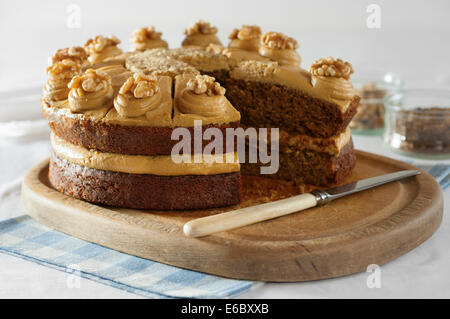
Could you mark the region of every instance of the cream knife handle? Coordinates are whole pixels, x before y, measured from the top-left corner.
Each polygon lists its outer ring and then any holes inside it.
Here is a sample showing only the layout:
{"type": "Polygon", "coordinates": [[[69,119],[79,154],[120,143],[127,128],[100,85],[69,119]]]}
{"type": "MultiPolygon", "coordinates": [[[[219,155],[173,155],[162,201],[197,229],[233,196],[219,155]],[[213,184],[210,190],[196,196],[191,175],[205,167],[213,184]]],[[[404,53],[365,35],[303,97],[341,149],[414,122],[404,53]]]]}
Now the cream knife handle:
{"type": "Polygon", "coordinates": [[[186,235],[192,237],[201,237],[215,233],[233,229],[252,224],[271,219],[286,215],[316,206],[317,202],[316,196],[310,193],[308,193],[281,200],[250,207],[240,209],[193,220],[185,224],[183,230],[186,235]]]}

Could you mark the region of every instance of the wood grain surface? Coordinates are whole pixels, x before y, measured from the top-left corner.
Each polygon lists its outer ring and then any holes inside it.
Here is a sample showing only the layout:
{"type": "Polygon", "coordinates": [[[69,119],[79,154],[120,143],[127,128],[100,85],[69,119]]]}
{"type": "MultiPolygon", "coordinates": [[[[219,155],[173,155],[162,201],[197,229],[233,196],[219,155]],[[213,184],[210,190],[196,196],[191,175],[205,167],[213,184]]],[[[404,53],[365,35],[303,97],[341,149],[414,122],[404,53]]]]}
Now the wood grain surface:
{"type": "MultiPolygon", "coordinates": [[[[437,230],[442,219],[443,203],[441,188],[429,174],[423,171],[421,175],[396,182],[336,200],[325,206],[313,208],[297,213],[234,230],[200,238],[186,237],[183,233],[183,224],[192,219],[291,196],[299,193],[296,187],[284,181],[255,177],[244,177],[244,202],[240,205],[219,209],[196,211],[141,211],[104,207],[71,198],[52,189],[48,182],[48,159],[35,166],[28,174],[22,186],[23,205],[27,213],[41,223],[64,233],[126,253],[180,267],[231,278],[281,282],[308,281],[336,277],[363,271],[371,264],[383,264],[403,255],[421,244],[437,230]]],[[[418,169],[408,164],[362,151],[357,151],[358,160],[355,170],[345,183],[404,169],[418,169]]]]}

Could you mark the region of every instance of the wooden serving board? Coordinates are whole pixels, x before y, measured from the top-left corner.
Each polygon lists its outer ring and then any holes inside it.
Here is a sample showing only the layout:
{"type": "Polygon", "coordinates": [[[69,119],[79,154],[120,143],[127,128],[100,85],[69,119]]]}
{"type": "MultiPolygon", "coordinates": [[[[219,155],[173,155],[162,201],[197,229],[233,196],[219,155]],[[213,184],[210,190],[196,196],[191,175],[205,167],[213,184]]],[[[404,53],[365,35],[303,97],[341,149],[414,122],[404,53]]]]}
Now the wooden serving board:
{"type": "MultiPolygon", "coordinates": [[[[35,166],[28,174],[23,184],[22,194],[24,207],[27,213],[41,223],[57,230],[91,242],[133,255],[180,267],[231,278],[282,282],[305,281],[336,277],[364,271],[369,264],[383,264],[404,254],[421,244],[437,230],[442,219],[443,201],[441,188],[428,173],[422,171],[421,175],[336,200],[326,206],[315,208],[246,227],[201,238],[186,237],[182,231],[184,223],[192,219],[235,209],[239,206],[222,209],[195,211],[144,211],[104,207],[71,198],[52,189],[48,181],[48,159],[35,166]]],[[[240,206],[248,206],[293,195],[299,192],[287,182],[255,177],[245,177],[243,182],[244,190],[244,201],[240,206]]],[[[409,164],[358,150],[357,166],[347,182],[405,169],[417,169],[409,164]]]]}

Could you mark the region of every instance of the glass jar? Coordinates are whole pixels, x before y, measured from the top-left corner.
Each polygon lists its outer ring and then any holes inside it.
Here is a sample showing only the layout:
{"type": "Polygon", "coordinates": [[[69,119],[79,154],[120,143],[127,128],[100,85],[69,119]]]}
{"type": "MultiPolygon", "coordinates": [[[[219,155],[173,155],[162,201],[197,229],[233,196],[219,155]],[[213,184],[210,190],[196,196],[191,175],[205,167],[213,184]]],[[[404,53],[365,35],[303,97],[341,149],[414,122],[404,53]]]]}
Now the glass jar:
{"type": "Polygon", "coordinates": [[[443,159],[450,158],[450,90],[440,90],[424,89],[422,90],[408,90],[401,93],[397,93],[391,94],[385,97],[384,102],[386,109],[386,127],[384,135],[384,142],[393,150],[404,155],[429,159],[443,159]]]}
{"type": "Polygon", "coordinates": [[[390,72],[388,73],[368,73],[357,76],[352,80],[352,83],[355,88],[357,95],[361,98],[357,112],[351,122],[350,127],[355,134],[372,135],[381,134],[384,128],[385,114],[385,108],[383,100],[384,97],[389,94],[398,92],[402,92],[404,87],[403,82],[396,74],[390,72]]]}

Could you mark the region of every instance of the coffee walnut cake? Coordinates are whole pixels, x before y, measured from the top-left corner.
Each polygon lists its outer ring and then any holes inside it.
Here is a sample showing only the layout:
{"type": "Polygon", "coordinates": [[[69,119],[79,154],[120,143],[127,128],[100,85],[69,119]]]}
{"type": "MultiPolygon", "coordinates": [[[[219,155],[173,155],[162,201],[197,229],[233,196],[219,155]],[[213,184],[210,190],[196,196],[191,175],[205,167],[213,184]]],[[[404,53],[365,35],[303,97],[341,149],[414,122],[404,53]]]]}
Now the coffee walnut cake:
{"type": "Polygon", "coordinates": [[[120,40],[115,37],[97,36],[87,41],[84,47],[72,47],[59,50],[51,57],[41,103],[42,111],[52,130],[51,139],[52,152],[49,169],[49,179],[52,186],[63,193],[76,198],[99,204],[120,207],[161,210],[204,209],[238,204],[242,198],[241,174],[259,175],[262,162],[248,163],[238,158],[237,145],[230,149],[226,147],[226,129],[247,128],[279,128],[279,142],[275,151],[279,152],[279,170],[274,174],[264,176],[287,180],[298,185],[327,186],[342,182],[353,169],[356,159],[348,125],[356,111],[359,101],[348,78],[354,72],[350,63],[329,57],[315,61],[308,70],[302,69],[297,40],[277,32],[262,33],[259,27],[246,25],[232,31],[228,47],[224,47],[217,36],[217,27],[203,21],[199,21],[185,30],[185,37],[180,48],[170,49],[160,33],[153,27],[142,28],[133,33],[131,49],[125,53],[118,47],[120,40]],[[171,138],[182,127],[194,136],[197,129],[202,133],[211,128],[222,133],[222,146],[199,161],[194,159],[208,147],[209,140],[202,140],[199,147],[192,138],[187,156],[194,160],[178,162],[171,155],[178,141],[171,138]]]}

